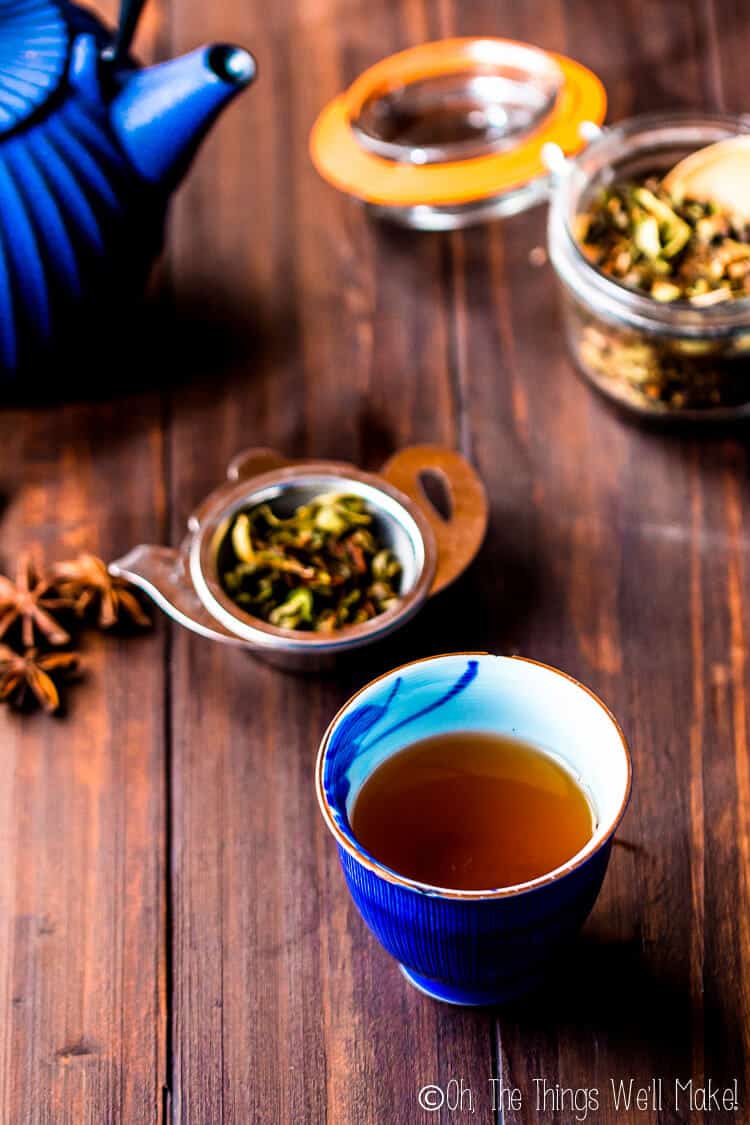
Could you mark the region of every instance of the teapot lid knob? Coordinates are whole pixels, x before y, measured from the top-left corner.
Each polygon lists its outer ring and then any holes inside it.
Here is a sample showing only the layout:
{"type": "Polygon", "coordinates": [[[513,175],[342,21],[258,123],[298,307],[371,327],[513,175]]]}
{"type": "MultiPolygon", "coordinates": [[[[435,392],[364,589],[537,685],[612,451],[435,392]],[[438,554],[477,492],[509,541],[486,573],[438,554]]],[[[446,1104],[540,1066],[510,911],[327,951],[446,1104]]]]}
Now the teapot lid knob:
{"type": "Polygon", "coordinates": [[[70,41],[70,30],[60,5],[51,0],[0,0],[0,138],[22,124],[46,102],[59,86],[66,72],[70,41]]]}

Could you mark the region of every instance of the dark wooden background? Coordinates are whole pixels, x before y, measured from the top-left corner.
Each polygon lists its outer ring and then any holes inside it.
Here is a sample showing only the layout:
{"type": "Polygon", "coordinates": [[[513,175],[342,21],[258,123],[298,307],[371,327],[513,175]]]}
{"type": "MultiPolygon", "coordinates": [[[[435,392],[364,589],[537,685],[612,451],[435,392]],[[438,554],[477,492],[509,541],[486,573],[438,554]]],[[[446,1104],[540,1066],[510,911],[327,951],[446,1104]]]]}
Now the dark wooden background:
{"type": "MultiPolygon", "coordinates": [[[[744,1109],[739,1114],[644,1112],[632,1122],[750,1121],[750,771],[747,687],[749,520],[747,438],[741,433],[663,435],[627,425],[579,382],[564,351],[551,269],[530,265],[528,252],[545,241],[545,209],[464,234],[431,237],[383,229],[317,178],[306,155],[308,131],[321,105],[365,67],[395,49],[448,34],[503,34],[569,53],[595,69],[609,88],[611,120],[658,107],[749,108],[750,12],[743,0],[523,0],[225,0],[152,2],[137,43],[144,58],[166,57],[208,40],[240,41],[257,53],[261,78],[219,121],[174,204],[152,339],[136,366],[145,389],[115,393],[106,367],[95,400],[0,411],[3,565],[28,542],[40,542],[53,559],[86,548],[112,559],[137,542],[179,542],[190,510],[221,478],[228,458],[245,445],[271,444],[290,454],[336,457],[374,468],[405,442],[455,443],[478,465],[492,499],[491,534],[473,570],[394,641],[329,680],[291,678],[160,622],[147,637],[88,643],[86,681],[73,689],[67,720],[0,714],[0,1120],[4,1123],[168,1122],[306,1125],[408,1125],[464,1119],[490,1122],[489,1078],[521,1087],[526,1105],[506,1125],[573,1120],[569,1113],[535,1112],[533,1080],[606,1089],[610,1078],[739,1080],[744,1109]],[[523,653],[565,668],[600,692],[622,720],[636,756],[636,791],[603,893],[566,974],[542,995],[501,1013],[453,1010],[427,1001],[408,987],[352,908],[313,794],[312,767],[318,741],[332,713],[366,678],[406,658],[467,647],[523,653]],[[419,1110],[418,1088],[455,1078],[474,1088],[475,1115],[419,1110]]],[[[603,1100],[596,1122],[628,1122],[603,1100]]]]}

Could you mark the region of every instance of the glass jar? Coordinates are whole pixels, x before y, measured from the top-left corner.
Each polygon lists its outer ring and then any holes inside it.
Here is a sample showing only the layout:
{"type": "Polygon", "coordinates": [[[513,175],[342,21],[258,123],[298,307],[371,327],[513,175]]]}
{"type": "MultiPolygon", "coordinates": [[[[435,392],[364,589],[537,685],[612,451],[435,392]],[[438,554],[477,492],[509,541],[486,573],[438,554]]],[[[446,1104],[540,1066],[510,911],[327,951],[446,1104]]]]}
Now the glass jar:
{"type": "Polygon", "coordinates": [[[548,233],[550,257],[559,281],[567,339],[576,364],[589,381],[613,400],[643,415],[687,419],[726,419],[750,414],[750,297],[697,308],[684,300],[663,304],[606,276],[583,256],[574,233],[574,220],[599,190],[617,181],[665,173],[690,152],[740,133],[750,132],[750,117],[689,113],[667,113],[639,116],[602,131],[576,159],[560,160],[550,206],[548,233]]]}

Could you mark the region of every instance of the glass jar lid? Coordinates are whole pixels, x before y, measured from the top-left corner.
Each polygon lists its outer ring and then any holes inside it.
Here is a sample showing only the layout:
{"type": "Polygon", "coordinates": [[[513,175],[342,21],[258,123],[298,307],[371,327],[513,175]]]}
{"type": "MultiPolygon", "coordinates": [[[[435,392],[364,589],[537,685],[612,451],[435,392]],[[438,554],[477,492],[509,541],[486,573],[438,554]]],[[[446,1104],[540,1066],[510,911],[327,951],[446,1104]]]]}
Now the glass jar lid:
{"type": "Polygon", "coordinates": [[[601,82],[592,72],[570,59],[522,43],[494,38],[434,41],[393,55],[367,70],[350,87],[323,110],[312,131],[310,145],[313,162],[323,178],[386,215],[413,226],[446,227],[465,225],[491,214],[512,214],[546,195],[547,176],[541,153],[545,143],[555,143],[567,156],[578,152],[584,143],[580,128],[585,122],[602,123],[607,101],[601,82]]]}

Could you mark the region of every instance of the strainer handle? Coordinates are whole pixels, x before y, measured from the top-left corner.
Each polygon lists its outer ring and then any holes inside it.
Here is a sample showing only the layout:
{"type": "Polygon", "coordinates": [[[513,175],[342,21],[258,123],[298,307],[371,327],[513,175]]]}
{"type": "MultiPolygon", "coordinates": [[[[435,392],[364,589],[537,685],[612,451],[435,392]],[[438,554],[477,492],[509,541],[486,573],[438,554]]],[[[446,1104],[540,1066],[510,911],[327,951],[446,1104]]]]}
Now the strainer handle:
{"type": "Polygon", "coordinates": [[[269,471],[289,465],[293,462],[275,450],[265,447],[255,447],[244,450],[232,459],[227,468],[227,480],[234,482],[250,479],[269,471]]]}
{"type": "Polygon", "coordinates": [[[468,461],[458,452],[442,447],[418,444],[401,450],[387,461],[380,474],[391,484],[412,499],[421,509],[432,527],[438,546],[437,570],[430,593],[435,594],[458,578],[474,559],[482,544],[488,523],[488,501],[482,481],[468,461]],[[429,498],[425,488],[425,479],[433,478],[445,493],[449,509],[444,516],[439,512],[429,498]]]}
{"type": "Polygon", "coordinates": [[[109,571],[113,576],[125,579],[143,591],[171,618],[190,630],[206,638],[235,646],[248,647],[242,639],[223,627],[203,606],[190,578],[184,550],[141,544],[124,556],[109,564],[109,571]]]}
{"type": "Polygon", "coordinates": [[[274,450],[264,447],[253,447],[238,454],[231,460],[227,468],[226,483],[211,492],[192,512],[188,520],[188,528],[193,532],[198,532],[207,512],[213,509],[223,496],[231,496],[237,483],[241,481],[246,481],[277,468],[284,467],[292,462],[274,450]]]}

